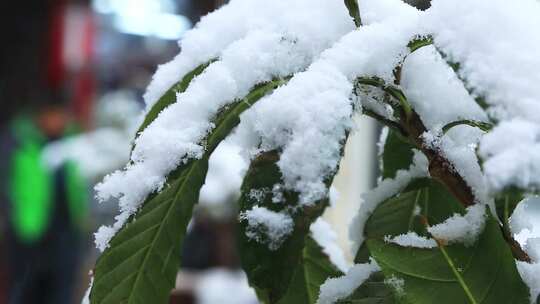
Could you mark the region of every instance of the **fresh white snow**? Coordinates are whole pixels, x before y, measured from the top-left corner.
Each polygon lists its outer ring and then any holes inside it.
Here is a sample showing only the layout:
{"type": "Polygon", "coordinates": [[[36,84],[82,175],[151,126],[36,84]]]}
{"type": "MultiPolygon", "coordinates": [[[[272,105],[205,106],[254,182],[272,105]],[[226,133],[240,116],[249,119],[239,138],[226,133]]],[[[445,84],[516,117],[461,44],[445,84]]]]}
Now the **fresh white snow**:
{"type": "Polygon", "coordinates": [[[401,296],[405,294],[404,288],[405,282],[403,278],[398,278],[397,276],[393,275],[384,280],[384,283],[391,287],[395,291],[397,295],[401,296]]]}
{"type": "Polygon", "coordinates": [[[408,232],[408,233],[395,236],[394,237],[390,236],[385,236],[384,241],[390,243],[394,243],[401,246],[406,247],[410,247],[423,248],[428,249],[437,247],[437,242],[433,239],[418,235],[416,232],[408,232]]]}
{"type": "Polygon", "coordinates": [[[426,46],[407,56],[402,69],[402,88],[408,100],[420,116],[428,130],[440,128],[453,121],[465,119],[487,121],[487,116],[472,97],[468,93],[463,84],[457,77],[454,72],[446,63],[433,46],[426,46]]]}
{"type": "Polygon", "coordinates": [[[516,261],[516,265],[519,272],[525,283],[529,286],[532,304],[536,303],[536,300],[540,293],[540,228],[538,219],[540,218],[539,208],[540,196],[525,198],[515,209],[510,219],[510,228],[515,238],[531,259],[532,263],[516,261]]]}
{"type": "Polygon", "coordinates": [[[284,212],[278,212],[272,211],[264,207],[255,206],[251,209],[240,213],[239,217],[240,221],[247,221],[247,226],[246,233],[247,237],[260,243],[267,244],[270,250],[277,250],[293,230],[294,226],[294,222],[290,215],[284,212]]]}
{"type": "Polygon", "coordinates": [[[481,204],[476,204],[467,208],[465,215],[455,214],[441,223],[430,227],[428,227],[428,232],[435,238],[439,240],[443,240],[449,243],[453,243],[458,242],[463,243],[466,245],[472,245],[483,230],[486,219],[486,206],[481,204]]]}
{"type": "Polygon", "coordinates": [[[484,170],[491,188],[495,191],[499,191],[510,185],[518,186],[525,189],[530,187],[540,189],[540,121],[534,122],[516,118],[511,120],[501,122],[493,131],[485,135],[482,140],[479,151],[481,156],[485,159],[484,166],[484,170]]]}
{"type": "Polygon", "coordinates": [[[365,240],[364,231],[365,224],[369,217],[380,203],[398,193],[402,190],[415,178],[428,176],[427,165],[427,158],[420,152],[416,150],[415,151],[413,163],[408,170],[399,170],[396,174],[395,178],[391,179],[385,179],[380,182],[375,189],[362,195],[362,203],[358,212],[350,226],[349,233],[349,237],[352,243],[352,252],[354,256],[364,241],[365,240]]]}
{"type": "MultiPolygon", "coordinates": [[[[437,240],[472,244],[485,224],[485,205],[493,207],[493,198],[497,192],[512,185],[533,190],[540,187],[540,39],[534,39],[540,26],[540,2],[533,0],[480,0],[470,1],[434,0],[429,10],[420,12],[398,0],[360,0],[360,9],[364,26],[356,30],[341,0],[278,0],[272,1],[232,0],[229,4],[205,17],[180,42],[182,50],[172,61],[159,67],[145,95],[148,111],[164,92],[196,66],[211,59],[217,59],[180,94],[136,140],[131,159],[124,169],[107,176],[96,188],[99,200],[118,199],[120,212],[113,227],[101,227],[96,234],[96,245],[103,251],[110,239],[150,193],[161,190],[166,184],[167,174],[190,159],[201,158],[205,149],[203,139],[215,127],[212,120],[220,109],[245,96],[254,85],[279,77],[293,75],[291,80],[264,98],[242,115],[236,134],[246,161],[264,151],[281,150],[279,165],[283,181],[267,189],[254,189],[250,196],[271,193],[273,203],[281,203],[283,190],[299,192],[299,206],[310,205],[329,196],[327,181],[337,170],[345,137],[354,127],[352,116],[362,106],[393,120],[393,110],[377,101],[382,92],[374,89],[361,92],[358,98],[351,95],[354,81],[359,76],[376,76],[392,84],[394,67],[403,62],[401,88],[428,129],[423,136],[424,143],[444,155],[472,189],[477,204],[468,208],[465,215],[454,215],[442,223],[428,228],[437,240]],[[493,122],[495,129],[486,133],[469,126],[459,126],[442,135],[444,124],[461,119],[493,122]],[[434,44],[410,54],[406,44],[414,37],[426,34],[433,35],[434,44]],[[459,78],[466,80],[465,85],[446,64],[446,60],[460,63],[459,78]],[[474,97],[483,97],[490,107],[485,111],[476,104],[474,97]],[[477,154],[483,159],[482,168],[477,159],[477,154]]],[[[363,225],[379,203],[401,191],[412,179],[428,175],[426,158],[416,150],[414,164],[407,170],[399,170],[395,178],[381,181],[376,189],[363,195],[363,204],[351,227],[351,236],[356,250],[364,242],[363,225]]],[[[248,222],[248,236],[276,250],[292,231],[291,211],[274,212],[256,205],[240,215],[240,219],[248,222]]],[[[353,266],[347,276],[355,279],[330,279],[321,289],[320,303],[329,303],[349,293],[379,267],[373,264],[353,266]]],[[[328,228],[321,223],[312,225],[312,232],[335,263],[345,266],[329,243],[333,239],[328,228]]],[[[526,265],[520,262],[518,267],[533,296],[540,291],[537,264],[526,265]]],[[[431,248],[435,241],[410,233],[387,239],[400,245],[431,248]]],[[[202,197],[211,202],[212,182],[208,178],[202,197]]],[[[536,241],[531,240],[527,249],[535,259],[536,241]]],[[[229,192],[237,191],[242,172],[242,168],[229,192]]]]}
{"type": "Polygon", "coordinates": [[[527,284],[530,289],[530,296],[531,304],[536,303],[536,300],[540,294],[540,262],[529,263],[520,261],[516,261],[516,265],[522,279],[527,284]]]}
{"type": "Polygon", "coordinates": [[[521,0],[517,2],[510,2],[503,0],[488,0],[466,1],[438,0],[432,2],[432,7],[427,14],[424,26],[434,33],[435,44],[447,54],[451,60],[460,63],[460,73],[477,95],[485,97],[486,102],[490,105],[489,114],[499,121],[500,126],[481,141],[482,156],[487,158],[484,167],[486,177],[494,191],[513,185],[521,187],[540,187],[540,171],[538,154],[531,151],[539,151],[538,137],[519,143],[520,134],[527,133],[529,128],[537,129],[540,124],[540,72],[540,57],[535,54],[540,53],[540,40],[531,38],[537,36],[537,32],[540,27],[540,2],[533,0],[521,0]],[[504,20],[504,22],[494,22],[494,20],[504,20]]]}
{"type": "Polygon", "coordinates": [[[121,212],[113,226],[100,228],[96,236],[101,248],[105,248],[109,239],[123,224],[127,218],[137,210],[149,193],[162,189],[167,174],[188,159],[201,157],[204,151],[202,140],[214,126],[211,121],[220,109],[236,99],[244,97],[255,84],[279,77],[283,77],[304,69],[311,61],[336,40],[354,27],[343,4],[326,0],[273,1],[268,2],[237,0],[206,17],[191,31],[187,33],[182,43],[182,52],[169,64],[160,68],[149,87],[146,97],[149,108],[164,91],[195,66],[219,55],[219,61],[213,63],[200,75],[194,79],[187,90],[176,97],[178,101],[162,111],[153,123],[144,130],[136,140],[130,162],[125,169],[108,175],[96,188],[98,199],[103,201],[112,198],[118,199],[121,212]]]}
{"type": "Polygon", "coordinates": [[[355,289],[357,288],[375,272],[381,269],[373,259],[370,263],[362,264],[356,264],[343,276],[335,278],[329,278],[321,285],[319,297],[316,303],[319,304],[330,304],[334,303],[338,300],[345,298],[354,292],[355,289]]]}

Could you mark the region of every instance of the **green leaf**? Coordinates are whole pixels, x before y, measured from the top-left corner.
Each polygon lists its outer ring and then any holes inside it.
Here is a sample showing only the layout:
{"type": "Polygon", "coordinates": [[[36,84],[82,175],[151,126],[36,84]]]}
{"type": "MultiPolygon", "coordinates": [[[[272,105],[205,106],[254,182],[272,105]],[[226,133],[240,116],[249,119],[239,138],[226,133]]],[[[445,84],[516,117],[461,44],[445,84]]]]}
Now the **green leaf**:
{"type": "Polygon", "coordinates": [[[356,27],[360,27],[362,24],[358,3],[358,0],[344,0],[344,2],[348,10],[349,14],[352,18],[356,26],[356,27]]]}
{"type": "Polygon", "coordinates": [[[110,245],[98,259],[94,272],[94,281],[89,300],[94,304],[119,303],[167,303],[170,291],[174,286],[176,274],[180,263],[181,248],[187,225],[192,215],[193,206],[197,203],[200,189],[204,183],[208,167],[208,159],[214,150],[239,122],[239,115],[266,94],[282,84],[286,80],[277,80],[256,86],[244,99],[235,102],[220,112],[215,119],[215,127],[205,140],[206,150],[201,159],[192,159],[180,166],[167,177],[168,185],[161,192],[152,195],[145,201],[140,209],[111,240],[110,245]]]}
{"type": "Polygon", "coordinates": [[[386,200],[379,205],[367,221],[364,229],[366,238],[383,238],[388,235],[394,236],[412,231],[422,234],[427,233],[424,224],[426,220],[431,225],[439,224],[444,221],[449,217],[456,213],[464,214],[465,210],[457,199],[454,198],[442,184],[435,180],[427,178],[420,178],[412,181],[409,184],[402,192],[386,200]]]}
{"type": "Polygon", "coordinates": [[[205,63],[198,66],[193,70],[186,74],[180,81],[175,84],[168,90],[165,93],[152,107],[148,113],[147,113],[143,122],[136,133],[137,138],[141,132],[156,119],[160,112],[170,105],[176,102],[176,98],[177,94],[184,92],[186,90],[193,79],[194,78],[202,73],[215,59],[205,63]]]}
{"type": "Polygon", "coordinates": [[[256,205],[278,212],[288,209],[299,208],[291,215],[294,222],[294,228],[291,234],[286,238],[278,249],[270,250],[267,244],[252,239],[246,236],[247,225],[246,221],[241,221],[238,236],[238,240],[242,266],[246,273],[251,286],[255,289],[260,300],[265,303],[293,303],[288,300],[294,298],[294,303],[311,303],[315,294],[313,285],[332,274],[327,263],[320,260],[306,264],[306,253],[310,254],[308,234],[310,226],[315,219],[321,215],[328,203],[327,200],[316,202],[310,207],[297,207],[298,194],[290,191],[283,191],[283,199],[278,203],[272,202],[272,186],[281,183],[281,173],[277,164],[279,157],[279,151],[269,151],[261,154],[253,161],[244,180],[242,187],[242,194],[239,200],[240,211],[249,210],[256,205]],[[297,295],[290,291],[304,284],[297,276],[304,276],[309,275],[309,286],[303,286],[297,295]],[[262,191],[263,197],[255,197],[249,193],[253,189],[262,191]],[[310,276],[317,273],[317,278],[310,276]],[[315,267],[321,268],[317,271],[315,267]]]}
{"type": "Polygon", "coordinates": [[[378,238],[382,239],[388,235],[394,236],[411,231],[415,231],[419,233],[423,232],[423,227],[420,221],[420,216],[415,213],[416,209],[421,207],[423,201],[429,194],[427,189],[423,188],[417,189],[416,183],[426,183],[427,180],[422,179],[408,187],[413,190],[406,189],[402,193],[383,202],[378,206],[366,222],[364,230],[366,238],[378,238]]]}
{"type": "Polygon", "coordinates": [[[529,291],[518,274],[512,254],[501,235],[498,223],[490,216],[487,221],[485,229],[474,246],[468,247],[461,245],[441,246],[435,249],[424,249],[408,247],[403,247],[387,243],[379,239],[368,239],[368,246],[373,256],[382,269],[386,277],[394,277],[399,280],[403,280],[403,296],[407,303],[421,304],[426,303],[478,303],[529,303],[529,291]]]}
{"type": "MultiPolygon", "coordinates": [[[[421,235],[426,235],[427,231],[423,223],[423,217],[428,218],[430,223],[435,224],[444,221],[446,214],[463,213],[463,209],[459,203],[447,191],[441,184],[433,180],[425,178],[421,178],[413,181],[400,193],[386,200],[379,205],[365,223],[364,232],[366,239],[373,238],[382,239],[386,236],[396,236],[405,233],[409,231],[413,231],[421,235]],[[445,206],[442,215],[440,211],[444,208],[429,209],[429,201],[436,201],[445,206]],[[417,208],[420,208],[421,214],[416,212],[417,208]],[[428,216],[428,209],[431,213],[428,216]]],[[[366,243],[364,242],[359,249],[355,258],[355,263],[365,263],[369,261],[370,253],[366,243]]]]}
{"type": "Polygon", "coordinates": [[[382,178],[394,178],[397,171],[401,169],[408,169],[413,161],[414,151],[413,153],[414,146],[407,142],[403,137],[399,135],[398,131],[389,128],[387,137],[383,147],[382,160],[382,173],[381,171],[382,178]]]}
{"type": "Polygon", "coordinates": [[[459,121],[454,121],[445,125],[442,129],[442,130],[444,134],[446,133],[452,128],[459,125],[469,125],[469,126],[478,128],[481,130],[486,132],[491,130],[494,126],[492,124],[480,121],[470,120],[457,120],[459,121]]]}
{"type": "Polygon", "coordinates": [[[445,246],[441,244],[439,248],[427,249],[404,247],[385,242],[383,238],[387,235],[395,236],[412,230],[422,235],[427,235],[425,223],[433,225],[441,222],[455,213],[464,213],[464,209],[442,185],[434,180],[422,179],[413,182],[400,194],[381,203],[367,221],[365,229],[367,247],[371,255],[381,267],[386,277],[404,281],[403,294],[398,294],[401,302],[418,304],[432,303],[528,303],[529,292],[517,272],[512,254],[502,235],[497,221],[490,214],[487,220],[485,229],[475,244],[469,247],[459,244],[445,246]],[[420,213],[414,211],[415,206],[420,207],[420,213]]]}
{"type": "Polygon", "coordinates": [[[423,37],[419,37],[410,41],[407,45],[411,53],[412,53],[419,49],[423,47],[428,46],[433,44],[433,38],[430,36],[427,36],[423,37]]]}
{"type": "Polygon", "coordinates": [[[316,303],[319,295],[320,286],[330,277],[337,277],[343,275],[330,261],[328,256],[323,252],[321,247],[309,235],[305,241],[305,247],[303,248],[300,260],[296,266],[291,283],[285,296],[278,302],[282,304],[297,303],[316,303]]]}
{"type": "Polygon", "coordinates": [[[365,242],[363,242],[358,250],[354,259],[354,263],[359,264],[369,263],[370,259],[370,255],[369,250],[365,242]]]}

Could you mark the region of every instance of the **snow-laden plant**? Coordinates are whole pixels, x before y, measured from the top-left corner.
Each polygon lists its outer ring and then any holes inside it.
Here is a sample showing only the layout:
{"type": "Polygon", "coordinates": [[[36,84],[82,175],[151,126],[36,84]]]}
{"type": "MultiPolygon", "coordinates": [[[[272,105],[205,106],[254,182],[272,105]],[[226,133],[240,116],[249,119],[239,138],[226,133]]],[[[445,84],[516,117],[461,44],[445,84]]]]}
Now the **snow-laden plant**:
{"type": "Polygon", "coordinates": [[[113,227],[103,227],[95,234],[98,247],[104,251],[95,267],[90,303],[166,303],[180,264],[182,243],[208,169],[208,159],[226,137],[240,145],[252,161],[241,188],[238,243],[243,267],[260,300],[265,303],[513,303],[535,302],[540,290],[540,254],[529,243],[524,250],[514,239],[508,221],[517,204],[540,188],[540,3],[534,0],[433,0],[432,7],[423,13],[398,0],[345,0],[235,0],[202,19],[181,41],[182,52],[169,63],[159,67],[145,95],[147,114],[135,138],[130,162],[125,169],[112,174],[96,187],[100,200],[119,199],[120,212],[113,227]],[[323,226],[311,226],[328,204],[329,188],[340,162],[347,137],[354,129],[353,114],[363,113],[386,125],[381,141],[381,178],[376,189],[363,195],[362,205],[350,229],[356,264],[348,269],[334,267],[326,255],[329,251],[315,234],[323,226]]]}

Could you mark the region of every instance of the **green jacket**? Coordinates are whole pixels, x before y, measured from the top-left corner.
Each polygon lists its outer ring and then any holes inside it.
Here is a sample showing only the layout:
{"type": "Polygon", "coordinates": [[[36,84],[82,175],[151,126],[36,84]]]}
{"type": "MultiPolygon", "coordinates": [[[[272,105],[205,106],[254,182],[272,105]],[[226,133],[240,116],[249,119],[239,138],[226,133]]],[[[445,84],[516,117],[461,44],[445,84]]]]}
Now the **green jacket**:
{"type": "MultiPolygon", "coordinates": [[[[30,119],[23,119],[15,120],[11,127],[16,143],[14,150],[11,156],[11,162],[9,166],[8,187],[8,198],[10,202],[10,214],[13,231],[18,240],[24,243],[33,243],[41,239],[47,230],[50,220],[55,197],[52,173],[42,162],[42,150],[46,140],[30,119]]],[[[71,222],[77,225],[81,225],[87,213],[87,190],[86,183],[81,176],[75,163],[67,162],[64,167],[66,178],[66,194],[71,222]]]]}

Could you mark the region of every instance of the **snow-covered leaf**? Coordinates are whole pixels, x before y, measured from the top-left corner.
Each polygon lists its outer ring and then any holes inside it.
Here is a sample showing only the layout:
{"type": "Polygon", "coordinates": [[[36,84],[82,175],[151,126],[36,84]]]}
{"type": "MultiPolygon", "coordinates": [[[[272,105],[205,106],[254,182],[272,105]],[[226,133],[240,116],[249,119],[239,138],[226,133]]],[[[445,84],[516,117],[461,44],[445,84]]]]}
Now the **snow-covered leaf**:
{"type": "Polygon", "coordinates": [[[244,180],[239,206],[242,213],[254,209],[254,207],[265,208],[265,213],[256,212],[251,216],[260,218],[256,221],[241,220],[238,238],[239,247],[242,265],[247,274],[250,284],[255,289],[260,300],[266,303],[315,303],[318,295],[318,287],[327,277],[339,275],[337,268],[330,263],[327,257],[308,235],[310,226],[314,220],[322,214],[328,202],[325,200],[309,206],[294,208],[298,201],[298,194],[290,191],[284,191],[278,195],[273,189],[282,182],[281,173],[277,164],[279,157],[278,151],[269,151],[261,154],[253,161],[244,180]],[[289,224],[280,214],[288,216],[293,222],[293,228],[288,234],[277,237],[276,232],[289,224]]]}
{"type": "Polygon", "coordinates": [[[367,241],[371,253],[379,264],[386,277],[395,277],[403,281],[403,291],[402,296],[406,303],[424,304],[422,303],[529,303],[529,291],[527,287],[522,281],[517,271],[513,257],[506,243],[502,237],[497,222],[490,216],[483,233],[473,247],[466,247],[460,244],[445,246],[441,244],[438,249],[425,249],[410,247],[403,247],[376,239],[371,239],[367,241]]]}
{"type": "Polygon", "coordinates": [[[312,237],[308,236],[305,241],[305,246],[302,252],[301,259],[296,266],[294,274],[287,293],[282,300],[279,301],[280,304],[297,303],[315,303],[319,295],[320,286],[324,283],[327,278],[343,275],[330,261],[328,256],[323,253],[322,249],[312,237]]]}
{"type": "Polygon", "coordinates": [[[200,159],[193,159],[181,165],[168,176],[168,185],[160,192],[149,197],[143,204],[141,208],[119,231],[111,240],[108,247],[98,259],[94,272],[94,282],[90,296],[91,304],[120,303],[165,303],[174,284],[176,275],[180,262],[180,253],[187,226],[191,218],[193,207],[198,201],[199,191],[204,183],[208,167],[208,159],[217,146],[232,130],[239,122],[239,115],[266,94],[281,84],[284,80],[276,80],[258,86],[245,97],[222,111],[215,120],[216,129],[206,138],[206,151],[200,159]]]}
{"type": "Polygon", "coordinates": [[[200,65],[193,70],[186,74],[180,81],[175,84],[168,90],[162,96],[157,102],[152,105],[152,106],[146,114],[144,120],[136,133],[137,137],[146,127],[152,123],[161,112],[167,107],[176,101],[177,94],[184,92],[188,87],[193,78],[194,78],[203,72],[205,68],[213,62],[213,60],[206,63],[200,65]]]}
{"type": "Polygon", "coordinates": [[[410,230],[427,237],[432,237],[426,230],[427,225],[439,224],[455,214],[463,214],[465,210],[442,185],[432,180],[423,179],[411,183],[407,189],[397,196],[382,203],[375,211],[366,224],[367,247],[371,255],[381,267],[386,277],[402,281],[402,291],[394,293],[408,303],[528,303],[528,289],[521,280],[516,268],[512,254],[500,231],[499,223],[489,214],[483,231],[472,245],[457,243],[450,245],[439,239],[437,248],[404,247],[388,241],[384,236],[393,236],[407,234],[410,230]]]}
{"type": "Polygon", "coordinates": [[[381,203],[375,210],[366,223],[364,230],[366,239],[374,238],[383,239],[387,236],[395,236],[412,231],[421,233],[423,229],[421,221],[421,216],[418,211],[427,195],[425,188],[429,181],[426,179],[417,179],[408,186],[407,188],[397,195],[381,203]]]}

